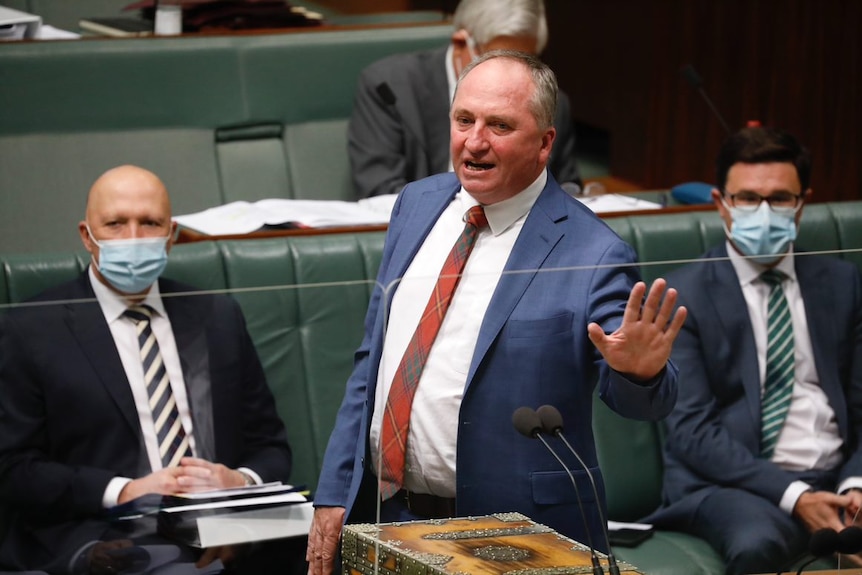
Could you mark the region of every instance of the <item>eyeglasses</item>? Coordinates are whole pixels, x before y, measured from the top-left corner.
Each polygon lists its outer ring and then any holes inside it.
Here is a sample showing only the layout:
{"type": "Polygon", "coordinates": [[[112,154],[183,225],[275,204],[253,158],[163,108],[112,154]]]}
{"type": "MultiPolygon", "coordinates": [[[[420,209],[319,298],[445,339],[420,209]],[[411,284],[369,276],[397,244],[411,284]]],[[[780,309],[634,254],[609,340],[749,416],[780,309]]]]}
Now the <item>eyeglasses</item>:
{"type": "Polygon", "coordinates": [[[736,194],[725,193],[728,198],[731,206],[744,211],[754,211],[758,209],[762,202],[766,202],[769,208],[776,213],[788,213],[797,211],[802,204],[802,196],[786,192],[781,192],[767,196],[762,196],[753,192],[740,192],[736,194]]]}

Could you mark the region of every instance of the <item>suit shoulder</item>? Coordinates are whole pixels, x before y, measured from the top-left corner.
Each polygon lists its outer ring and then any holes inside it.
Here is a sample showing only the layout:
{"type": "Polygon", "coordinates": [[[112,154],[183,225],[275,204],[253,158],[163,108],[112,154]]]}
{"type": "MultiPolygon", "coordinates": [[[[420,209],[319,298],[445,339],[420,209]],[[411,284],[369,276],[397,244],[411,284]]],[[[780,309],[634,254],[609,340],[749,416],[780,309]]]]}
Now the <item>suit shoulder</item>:
{"type": "MultiPolygon", "coordinates": [[[[400,84],[404,80],[413,76],[423,77],[427,68],[435,64],[440,50],[423,50],[389,55],[368,65],[362,70],[360,77],[366,82],[374,83],[384,81],[400,84]]],[[[439,63],[443,65],[442,56],[439,63]]]]}

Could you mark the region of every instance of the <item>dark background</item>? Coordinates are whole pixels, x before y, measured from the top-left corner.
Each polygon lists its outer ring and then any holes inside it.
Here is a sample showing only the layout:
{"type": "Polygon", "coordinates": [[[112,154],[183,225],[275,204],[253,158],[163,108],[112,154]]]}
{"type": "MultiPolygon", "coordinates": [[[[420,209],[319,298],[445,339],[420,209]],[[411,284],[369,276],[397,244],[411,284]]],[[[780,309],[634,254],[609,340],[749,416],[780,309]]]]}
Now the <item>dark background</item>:
{"type": "MultiPolygon", "coordinates": [[[[687,180],[714,181],[713,161],[725,132],[697,91],[682,79],[679,69],[691,63],[703,79],[704,89],[733,130],[752,120],[790,131],[809,147],[814,159],[812,182],[816,201],[862,199],[862,88],[862,0],[546,0],[551,41],[544,55],[572,100],[574,114],[582,144],[606,147],[611,174],[647,188],[665,188],[687,180]]],[[[343,0],[331,0],[327,3],[346,11],[414,9],[453,10],[457,0],[388,0],[378,3],[343,0]]]]}

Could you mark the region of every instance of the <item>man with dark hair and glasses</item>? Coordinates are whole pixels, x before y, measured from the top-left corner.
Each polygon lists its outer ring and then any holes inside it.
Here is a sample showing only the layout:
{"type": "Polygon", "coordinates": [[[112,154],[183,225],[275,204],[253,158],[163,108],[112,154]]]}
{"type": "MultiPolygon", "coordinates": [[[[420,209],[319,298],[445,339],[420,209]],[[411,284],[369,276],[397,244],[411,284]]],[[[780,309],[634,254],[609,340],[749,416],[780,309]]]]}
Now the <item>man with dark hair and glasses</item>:
{"type": "Polygon", "coordinates": [[[708,540],[724,558],[728,573],[774,572],[786,568],[805,554],[810,534],[825,527],[839,531],[854,522],[862,501],[862,456],[858,445],[862,420],[862,283],[857,266],[837,258],[800,252],[794,244],[805,203],[810,199],[810,155],[792,136],[771,128],[746,128],[726,139],[717,158],[717,185],[711,194],[725,227],[726,241],[708,251],[700,262],[684,266],[667,277],[689,314],[673,348],[672,358],[680,370],[679,400],[667,421],[663,505],[647,520],[661,526],[691,533],[708,540]]]}

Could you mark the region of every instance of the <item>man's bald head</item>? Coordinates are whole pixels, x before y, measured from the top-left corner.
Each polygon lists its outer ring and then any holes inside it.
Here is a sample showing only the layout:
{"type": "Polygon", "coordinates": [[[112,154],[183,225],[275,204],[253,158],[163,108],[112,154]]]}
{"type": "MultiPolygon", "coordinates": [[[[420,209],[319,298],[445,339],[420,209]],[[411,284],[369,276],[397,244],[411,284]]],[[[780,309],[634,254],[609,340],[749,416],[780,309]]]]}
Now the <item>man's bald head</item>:
{"type": "Polygon", "coordinates": [[[157,176],[148,170],[133,165],[124,165],[109,170],[100,176],[91,187],[88,197],[85,219],[79,223],[79,233],[85,247],[92,255],[95,262],[99,262],[99,247],[95,241],[170,237],[165,248],[170,249],[176,224],[172,222],[170,200],[165,186],[157,176]]]}

